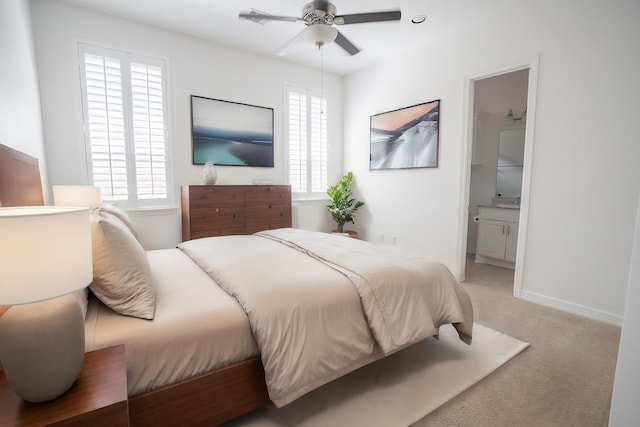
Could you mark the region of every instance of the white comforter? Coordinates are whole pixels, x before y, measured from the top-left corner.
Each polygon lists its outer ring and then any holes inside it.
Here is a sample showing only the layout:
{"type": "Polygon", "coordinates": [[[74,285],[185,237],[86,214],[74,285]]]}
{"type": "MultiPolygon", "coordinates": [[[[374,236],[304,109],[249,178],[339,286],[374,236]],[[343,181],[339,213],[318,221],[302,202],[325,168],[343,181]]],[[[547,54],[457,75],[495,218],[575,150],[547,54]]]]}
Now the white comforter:
{"type": "Polygon", "coordinates": [[[178,246],[213,278],[216,283],[237,300],[246,312],[261,353],[270,398],[278,406],[283,406],[310,391],[365,364],[437,333],[440,325],[450,323],[456,327],[462,340],[470,343],[473,317],[470,299],[443,264],[430,262],[419,256],[341,236],[291,229],[281,229],[262,232],[249,236],[233,236],[199,239],[182,243],[178,246]]]}

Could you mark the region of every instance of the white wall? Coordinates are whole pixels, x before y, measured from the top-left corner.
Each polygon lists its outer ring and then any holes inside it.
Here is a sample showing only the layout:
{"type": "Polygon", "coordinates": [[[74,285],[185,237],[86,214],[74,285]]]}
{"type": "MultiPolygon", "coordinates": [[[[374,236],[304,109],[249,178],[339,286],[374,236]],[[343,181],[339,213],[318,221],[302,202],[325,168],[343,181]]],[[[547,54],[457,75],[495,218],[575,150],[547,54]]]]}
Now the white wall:
{"type": "Polygon", "coordinates": [[[637,360],[640,353],[640,310],[636,309],[640,306],[640,202],[637,211],[635,234],[632,255],[632,262],[629,274],[628,288],[624,318],[615,376],[610,416],[610,427],[623,427],[637,425],[640,418],[640,407],[638,403],[638,393],[640,386],[640,365],[637,360]]]}
{"type": "Polygon", "coordinates": [[[539,54],[539,68],[527,245],[523,276],[523,296],[618,324],[623,312],[636,208],[640,189],[640,146],[637,142],[640,131],[640,56],[635,54],[640,43],[640,7],[632,0],[610,2],[569,0],[520,1],[496,2],[491,19],[480,21],[465,32],[431,44],[383,64],[349,75],[345,80],[344,121],[345,169],[353,169],[359,184],[359,193],[372,215],[359,217],[358,232],[371,241],[382,235],[397,234],[398,243],[418,247],[442,260],[459,276],[461,269],[456,256],[462,252],[458,219],[468,212],[460,193],[466,165],[462,162],[466,141],[462,128],[464,115],[463,96],[465,78],[523,63],[539,54]],[[368,171],[369,115],[434,99],[441,99],[439,168],[435,169],[368,171]]]}
{"type": "MultiPolygon", "coordinates": [[[[0,123],[0,143],[19,150],[39,159],[40,172],[44,187],[47,188],[47,172],[42,133],[42,121],[40,109],[40,101],[35,59],[31,29],[30,14],[28,0],[6,0],[0,2],[0,65],[0,123]]],[[[50,196],[45,192],[45,201],[50,196]]]]}
{"type": "MultiPolygon", "coordinates": [[[[254,179],[268,179],[277,184],[286,183],[284,135],[284,83],[290,83],[317,88],[320,84],[319,71],[282,60],[233,49],[196,38],[87,10],[52,0],[32,0],[33,27],[42,99],[42,109],[46,149],[51,184],[79,184],[88,182],[83,139],[81,132],[81,117],[79,93],[75,64],[74,40],[85,40],[167,58],[169,62],[170,108],[170,124],[173,137],[173,166],[175,178],[175,191],[179,192],[179,185],[202,183],[202,166],[191,165],[190,94],[274,108],[275,168],[218,167],[218,184],[252,184],[254,179]]],[[[133,220],[139,228],[143,243],[147,249],[173,246],[180,241],[180,215],[176,199],[176,210],[132,213],[133,220]]],[[[342,173],[342,105],[341,101],[342,77],[325,73],[324,86],[330,97],[334,97],[333,109],[329,111],[332,133],[329,137],[334,149],[330,156],[330,180],[336,180],[342,173]]],[[[307,208],[310,218],[305,224],[327,223],[322,219],[328,216],[325,208],[311,209],[307,208]]]]}

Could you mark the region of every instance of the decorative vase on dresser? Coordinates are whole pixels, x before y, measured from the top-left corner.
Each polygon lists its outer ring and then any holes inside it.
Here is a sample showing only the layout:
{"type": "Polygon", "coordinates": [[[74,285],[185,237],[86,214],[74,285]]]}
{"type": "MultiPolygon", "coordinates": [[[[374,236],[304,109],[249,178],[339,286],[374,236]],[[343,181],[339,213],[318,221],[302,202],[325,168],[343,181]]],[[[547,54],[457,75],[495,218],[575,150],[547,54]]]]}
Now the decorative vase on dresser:
{"type": "Polygon", "coordinates": [[[206,185],[214,185],[217,180],[217,170],[214,164],[210,159],[205,164],[203,168],[203,183],[206,185]]]}

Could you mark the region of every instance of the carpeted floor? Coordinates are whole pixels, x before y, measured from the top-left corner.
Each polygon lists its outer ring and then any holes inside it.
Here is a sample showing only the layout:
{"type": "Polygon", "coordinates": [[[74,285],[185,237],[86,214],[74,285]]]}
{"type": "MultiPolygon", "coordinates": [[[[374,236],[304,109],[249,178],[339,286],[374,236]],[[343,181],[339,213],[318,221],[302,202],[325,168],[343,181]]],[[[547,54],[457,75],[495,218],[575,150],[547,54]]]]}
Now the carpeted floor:
{"type": "Polygon", "coordinates": [[[549,426],[568,427],[607,426],[620,332],[620,328],[517,299],[512,296],[513,271],[467,260],[467,280],[462,284],[472,298],[477,322],[531,344],[529,348],[486,378],[412,425],[412,427],[441,426],[519,426],[549,426]]]}

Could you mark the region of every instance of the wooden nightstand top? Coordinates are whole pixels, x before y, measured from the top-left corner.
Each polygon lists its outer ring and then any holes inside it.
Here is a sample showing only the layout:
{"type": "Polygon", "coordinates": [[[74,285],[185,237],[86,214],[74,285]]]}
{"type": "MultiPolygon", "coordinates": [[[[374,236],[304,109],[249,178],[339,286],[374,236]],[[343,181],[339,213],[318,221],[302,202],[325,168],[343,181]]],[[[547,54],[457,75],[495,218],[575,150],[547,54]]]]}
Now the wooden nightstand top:
{"type": "Polygon", "coordinates": [[[112,347],[86,353],[82,369],[74,385],[62,396],[52,401],[37,404],[26,402],[13,392],[5,377],[4,372],[0,372],[0,425],[5,426],[79,425],[104,426],[128,426],[128,410],[125,351],[123,345],[112,347]]]}

